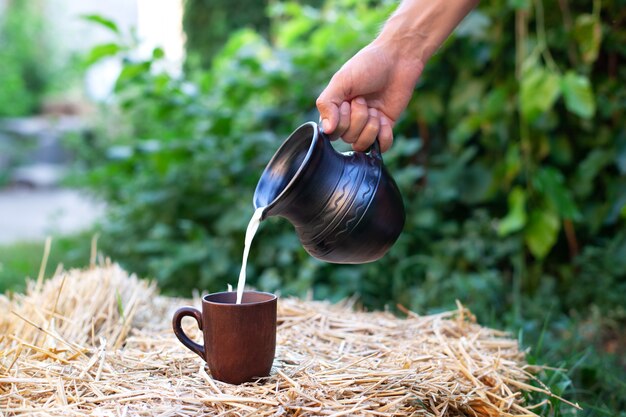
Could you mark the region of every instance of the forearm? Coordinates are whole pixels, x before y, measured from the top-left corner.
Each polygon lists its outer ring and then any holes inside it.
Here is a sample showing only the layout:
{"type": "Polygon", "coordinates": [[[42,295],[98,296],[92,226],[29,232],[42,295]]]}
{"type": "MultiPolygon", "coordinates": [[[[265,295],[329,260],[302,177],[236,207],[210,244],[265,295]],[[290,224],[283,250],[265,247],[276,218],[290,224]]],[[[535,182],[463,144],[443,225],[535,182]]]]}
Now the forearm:
{"type": "Polygon", "coordinates": [[[404,0],[384,25],[383,29],[375,41],[396,50],[400,58],[416,61],[423,66],[447,38],[463,18],[478,4],[479,0],[404,0]]]}

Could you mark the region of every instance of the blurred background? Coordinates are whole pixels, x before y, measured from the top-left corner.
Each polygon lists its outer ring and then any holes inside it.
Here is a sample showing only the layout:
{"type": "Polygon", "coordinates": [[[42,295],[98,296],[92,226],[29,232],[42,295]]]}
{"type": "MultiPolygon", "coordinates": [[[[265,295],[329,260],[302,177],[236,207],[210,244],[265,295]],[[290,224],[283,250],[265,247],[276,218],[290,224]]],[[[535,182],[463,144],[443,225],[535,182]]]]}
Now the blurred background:
{"type": "MultiPolygon", "coordinates": [[[[427,65],[409,107],[395,128],[396,142],[384,157],[404,196],[408,221],[400,240],[383,260],[367,265],[338,266],[317,262],[303,251],[290,224],[277,218],[263,222],[249,256],[248,284],[263,290],[336,301],[355,294],[364,308],[397,310],[397,304],[423,314],[454,308],[457,299],[472,311],[482,324],[511,331],[529,351],[528,362],[553,366],[539,375],[541,383],[585,407],[581,413],[548,397],[538,415],[626,416],[626,0],[512,0],[481,2],[427,65]]],[[[118,0],[105,2],[61,0],[0,0],[0,291],[23,291],[26,276],[37,276],[46,236],[53,237],[47,276],[61,263],[66,267],[88,266],[92,237],[97,236],[99,253],[121,263],[126,269],[157,281],[165,294],[188,296],[192,290],[215,291],[235,284],[240,266],[245,228],[253,212],[252,195],[260,173],[281,142],[302,122],[319,119],[313,103],[336,69],[374,37],[397,3],[393,1],[323,0],[296,1],[208,0],[118,0]]]]}

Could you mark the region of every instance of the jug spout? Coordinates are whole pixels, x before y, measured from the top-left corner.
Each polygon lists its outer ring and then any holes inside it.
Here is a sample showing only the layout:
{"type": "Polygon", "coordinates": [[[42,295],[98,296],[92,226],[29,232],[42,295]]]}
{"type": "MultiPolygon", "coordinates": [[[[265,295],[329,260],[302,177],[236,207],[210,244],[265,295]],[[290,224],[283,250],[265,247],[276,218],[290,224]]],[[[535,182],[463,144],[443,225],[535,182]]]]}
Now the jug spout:
{"type": "Polygon", "coordinates": [[[265,207],[262,218],[275,215],[280,215],[284,210],[284,200],[288,199],[294,186],[295,179],[301,174],[302,166],[311,156],[312,152],[311,148],[317,138],[317,133],[313,127],[305,125],[292,134],[275,153],[262,174],[256,188],[253,199],[255,209],[265,207]]]}
{"type": "Polygon", "coordinates": [[[309,122],[297,129],[279,148],[266,167],[257,185],[253,199],[255,208],[265,207],[262,219],[272,216],[279,216],[287,218],[295,225],[306,223],[316,216],[323,207],[325,198],[330,198],[332,178],[340,176],[343,165],[338,153],[334,151],[329,141],[323,137],[315,123],[309,122]]]}

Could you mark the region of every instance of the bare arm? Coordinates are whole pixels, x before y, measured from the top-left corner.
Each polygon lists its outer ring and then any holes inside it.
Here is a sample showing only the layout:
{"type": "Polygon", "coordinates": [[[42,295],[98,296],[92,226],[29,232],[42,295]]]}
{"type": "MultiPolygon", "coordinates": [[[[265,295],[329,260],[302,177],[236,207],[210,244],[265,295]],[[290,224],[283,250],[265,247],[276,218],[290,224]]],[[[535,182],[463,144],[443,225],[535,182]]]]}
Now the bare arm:
{"type": "Polygon", "coordinates": [[[459,23],[477,4],[479,0],[404,0],[387,21],[378,37],[342,66],[319,97],[316,103],[321,116],[323,129],[335,138],[339,137],[351,144],[355,150],[366,150],[378,136],[383,153],[389,148],[393,141],[392,127],[409,102],[418,79],[426,63],[459,23]]]}

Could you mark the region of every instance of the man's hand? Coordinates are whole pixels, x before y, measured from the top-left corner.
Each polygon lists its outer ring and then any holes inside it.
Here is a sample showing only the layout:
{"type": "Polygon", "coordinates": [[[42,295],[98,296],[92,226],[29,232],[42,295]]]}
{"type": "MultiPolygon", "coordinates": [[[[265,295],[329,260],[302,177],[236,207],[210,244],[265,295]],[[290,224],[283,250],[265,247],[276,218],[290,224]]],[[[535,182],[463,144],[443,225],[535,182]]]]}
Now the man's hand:
{"type": "Polygon", "coordinates": [[[340,137],[352,145],[355,150],[364,151],[378,138],[383,153],[391,146],[393,139],[392,127],[410,100],[416,83],[427,61],[463,18],[477,4],[479,0],[404,0],[388,20],[379,36],[347,62],[332,78],[329,84],[316,101],[321,117],[323,130],[335,139],[340,137]]]}
{"type": "Polygon", "coordinates": [[[393,141],[392,128],[395,122],[407,105],[412,95],[414,87],[424,65],[418,60],[409,60],[397,55],[395,49],[381,41],[375,41],[363,49],[347,62],[332,78],[329,84],[319,97],[316,103],[321,115],[323,130],[334,139],[340,137],[346,142],[351,143],[355,150],[364,151],[378,138],[382,153],[389,149],[393,141]]]}

